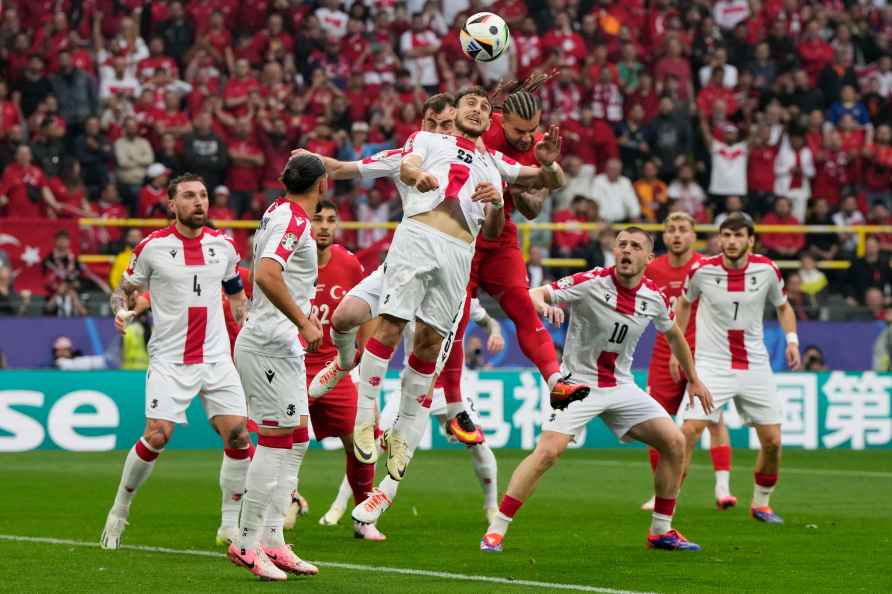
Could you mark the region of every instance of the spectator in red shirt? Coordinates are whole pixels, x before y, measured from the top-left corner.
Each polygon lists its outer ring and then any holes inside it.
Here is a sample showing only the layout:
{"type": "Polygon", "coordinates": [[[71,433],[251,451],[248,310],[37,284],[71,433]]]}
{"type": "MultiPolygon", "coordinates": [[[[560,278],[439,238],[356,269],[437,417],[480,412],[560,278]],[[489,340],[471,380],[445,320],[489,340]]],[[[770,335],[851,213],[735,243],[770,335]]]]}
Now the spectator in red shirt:
{"type": "Polygon", "coordinates": [[[48,215],[53,218],[62,218],[85,217],[90,216],[90,207],[87,201],[87,193],[81,177],[80,163],[71,156],[65,156],[61,162],[59,176],[49,179],[49,186],[58,203],[58,208],[50,209],[48,215]]]}
{"type": "Polygon", "coordinates": [[[263,151],[253,138],[251,121],[245,119],[240,119],[235,123],[234,134],[228,138],[229,157],[231,162],[227,179],[227,183],[232,192],[229,206],[233,208],[236,213],[241,213],[246,210],[252,195],[258,190],[265,161],[263,151]]]}
{"type": "Polygon", "coordinates": [[[680,41],[677,38],[673,37],[668,40],[666,55],[659,59],[654,68],[654,75],[657,85],[657,90],[661,91],[666,83],[669,76],[673,76],[679,80],[688,97],[693,96],[693,78],[690,63],[683,55],[683,48],[680,41]]]}
{"type": "Polygon", "coordinates": [[[4,216],[31,217],[35,218],[44,216],[47,208],[57,211],[60,207],[48,184],[47,180],[42,170],[32,163],[32,151],[27,145],[20,145],[17,149],[15,155],[15,162],[6,167],[0,180],[0,208],[3,212],[4,216]]]}
{"type": "Polygon", "coordinates": [[[149,56],[138,63],[137,68],[137,77],[140,82],[145,83],[151,79],[159,68],[163,68],[175,79],[179,79],[179,72],[178,67],[175,61],[164,53],[164,39],[159,36],[155,36],[150,39],[149,46],[149,56]]]}
{"type": "MultiPolygon", "coordinates": [[[[798,259],[800,253],[805,247],[806,235],[801,233],[761,233],[760,238],[761,244],[770,258],[777,259],[798,259]]],[[[793,216],[791,210],[791,203],[788,198],[780,196],[775,199],[773,210],[763,217],[761,224],[766,225],[799,225],[800,221],[793,216]]]]}
{"type": "MultiPolygon", "coordinates": [[[[192,124],[187,114],[180,110],[180,98],[178,94],[172,91],[167,91],[164,96],[165,110],[160,113],[155,113],[155,127],[158,138],[166,133],[170,133],[176,138],[178,149],[182,147],[183,138],[192,133],[192,124]]],[[[153,146],[157,146],[157,141],[153,146]]]]}
{"type": "MultiPolygon", "coordinates": [[[[598,221],[598,204],[590,197],[578,195],[573,197],[569,209],[560,210],[554,213],[553,221],[557,223],[592,223],[598,221]]],[[[575,249],[585,244],[589,239],[589,230],[562,230],[553,232],[553,249],[558,257],[569,257],[575,249]]]]}
{"type": "Polygon", "coordinates": [[[168,212],[167,186],[170,176],[170,171],[160,163],[154,163],[147,168],[147,175],[148,183],[141,188],[139,195],[137,215],[138,218],[167,218],[168,212]]]}
{"type": "Polygon", "coordinates": [[[812,20],[807,25],[802,38],[798,45],[797,50],[799,57],[813,84],[817,81],[818,76],[821,72],[833,59],[833,48],[821,36],[821,27],[817,20],[812,20]]]}
{"type": "Polygon", "coordinates": [[[230,191],[227,186],[221,185],[214,189],[211,203],[208,210],[208,218],[214,221],[230,221],[236,219],[235,211],[230,207],[231,199],[230,191]]]}
{"type": "Polygon", "coordinates": [[[713,68],[710,75],[709,82],[700,92],[697,97],[697,106],[700,114],[711,120],[714,113],[716,103],[720,101],[724,102],[726,108],[725,115],[729,117],[734,115],[737,111],[738,107],[733,90],[726,87],[723,82],[724,72],[721,68],[713,68]]]}
{"type": "Polygon", "coordinates": [[[542,40],[537,31],[535,21],[530,17],[525,17],[519,30],[512,35],[512,43],[515,50],[508,55],[513,60],[513,66],[519,80],[525,80],[541,63],[544,56],[544,46],[542,40]]]}
{"type": "Polygon", "coordinates": [[[293,39],[284,29],[284,24],[281,14],[273,13],[268,17],[266,29],[257,32],[253,37],[251,50],[256,59],[256,64],[264,61],[271,50],[275,53],[282,52],[290,55],[293,51],[294,43],[293,39]]]}
{"type": "Polygon", "coordinates": [[[747,164],[747,179],[748,201],[751,214],[756,215],[762,214],[769,208],[774,187],[774,164],[777,153],[777,146],[772,146],[770,142],[771,138],[771,128],[765,125],[760,125],[749,146],[749,154],[747,164]]]}
{"type": "Polygon", "coordinates": [[[868,199],[871,204],[882,202],[888,205],[892,202],[892,191],[890,187],[892,183],[892,129],[889,124],[882,124],[877,128],[874,142],[864,148],[864,183],[868,199]]]}
{"type": "Polygon", "coordinates": [[[587,49],[583,38],[573,31],[570,18],[568,12],[561,12],[556,15],[554,27],[542,37],[541,44],[543,48],[558,48],[562,49],[561,58],[561,65],[568,65],[579,71],[587,54],[587,49]]]}
{"type": "Polygon", "coordinates": [[[251,74],[251,66],[247,59],[242,58],[236,61],[234,76],[227,83],[224,89],[224,104],[227,110],[231,112],[236,116],[241,116],[246,114],[248,110],[249,97],[252,91],[260,90],[260,86],[257,80],[251,74]]]}
{"type": "Polygon", "coordinates": [[[826,133],[826,143],[816,151],[812,149],[815,155],[816,173],[813,184],[813,197],[825,199],[830,205],[834,206],[839,203],[844,188],[848,187],[851,181],[849,176],[849,172],[852,160],[848,152],[843,149],[841,137],[838,131],[832,130],[826,133]]]}

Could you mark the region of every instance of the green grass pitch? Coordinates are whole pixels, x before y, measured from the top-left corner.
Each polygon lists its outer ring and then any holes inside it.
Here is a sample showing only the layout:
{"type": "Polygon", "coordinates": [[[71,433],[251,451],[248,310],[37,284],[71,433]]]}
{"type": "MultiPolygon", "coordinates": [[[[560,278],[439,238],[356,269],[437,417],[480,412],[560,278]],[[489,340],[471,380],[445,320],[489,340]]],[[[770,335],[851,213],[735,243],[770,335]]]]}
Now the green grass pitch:
{"type": "MultiPolygon", "coordinates": [[[[892,452],[785,451],[780,483],[771,503],[787,522],[782,526],[759,525],[746,512],[752,489],[753,452],[736,450],[732,486],[742,506],[722,513],[714,508],[708,455],[700,450],[681,497],[674,525],[705,549],[698,553],[651,551],[644,547],[649,514],[637,508],[650,493],[650,474],[643,449],[570,451],[544,479],[537,493],[519,512],[500,555],[480,553],[477,543],[485,528],[480,490],[465,451],[457,450],[418,453],[394,505],[378,525],[389,537],[383,544],[354,540],[346,517],[338,527],[322,527],[316,522],[329,505],[343,471],[343,453],[311,450],[302,470],[301,490],[312,507],[288,537],[302,557],[315,561],[363,565],[365,570],[323,565],[315,578],[291,578],[284,584],[264,584],[220,557],[135,550],[104,551],[89,546],[9,541],[9,535],[97,542],[119,475],[125,452],[90,454],[51,452],[0,455],[0,551],[8,561],[0,592],[121,592],[377,592],[548,592],[563,584],[589,587],[588,591],[797,593],[804,592],[892,592],[892,452]],[[450,576],[398,574],[374,570],[383,567],[543,582],[538,586],[465,580],[450,576]]],[[[219,509],[219,452],[164,452],[152,476],[136,497],[124,544],[223,552],[213,544],[219,509]]],[[[498,451],[501,491],[524,452],[498,451]]]]}

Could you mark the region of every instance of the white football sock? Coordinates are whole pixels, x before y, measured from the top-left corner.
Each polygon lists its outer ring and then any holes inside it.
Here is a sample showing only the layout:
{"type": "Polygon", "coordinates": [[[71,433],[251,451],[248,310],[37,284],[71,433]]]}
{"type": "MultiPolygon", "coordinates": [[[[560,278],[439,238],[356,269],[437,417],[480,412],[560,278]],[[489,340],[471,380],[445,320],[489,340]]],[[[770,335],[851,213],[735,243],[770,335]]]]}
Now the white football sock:
{"type": "Polygon", "coordinates": [[[775,487],[773,486],[769,487],[761,486],[757,484],[754,484],[754,489],[752,505],[753,508],[769,507],[770,497],[775,487]]]}
{"type": "Polygon", "coordinates": [[[126,458],[112,510],[117,515],[126,518],[129,513],[129,508],[138,488],[145,482],[153,470],[157,457],[162,450],[157,450],[151,447],[145,439],[141,437],[138,444],[130,449],[126,458]],[[147,461],[137,453],[138,448],[145,456],[147,451],[149,456],[154,456],[153,460],[147,461]]]}
{"type": "Polygon", "coordinates": [[[499,511],[493,519],[487,530],[486,534],[498,534],[504,536],[513,518],[511,518],[499,511]]]}
{"type": "Polygon", "coordinates": [[[426,398],[433,381],[433,364],[431,364],[431,374],[421,373],[412,366],[412,361],[414,357],[410,357],[410,363],[404,370],[401,383],[401,396],[398,416],[394,423],[392,433],[406,440],[412,450],[414,449],[423,437],[429,422],[429,409],[423,407],[422,403],[426,398]]]}
{"type": "Polygon", "coordinates": [[[363,425],[374,421],[375,410],[382,387],[384,377],[390,360],[381,358],[371,353],[368,348],[364,351],[359,365],[360,373],[360,380],[358,386],[357,412],[355,426],[363,425]],[[378,378],[374,382],[372,378],[378,378]]]}
{"type": "Polygon", "coordinates": [[[497,507],[497,465],[495,456],[488,444],[484,442],[470,448],[474,469],[484,493],[484,508],[487,509],[497,507]]]}
{"type": "Polygon", "coordinates": [[[343,478],[339,487],[337,495],[334,501],[332,502],[331,507],[335,507],[342,510],[346,509],[353,494],[352,489],[346,476],[346,474],[343,478]]]}
{"type": "Polygon", "coordinates": [[[358,326],[345,332],[341,332],[331,329],[331,339],[338,352],[338,364],[341,369],[348,370],[353,368],[355,364],[356,348],[355,340],[358,332],[358,326]]]}
{"type": "Polygon", "coordinates": [[[263,525],[267,509],[270,505],[271,498],[277,486],[286,458],[290,454],[290,449],[258,445],[248,471],[243,506],[239,524],[240,533],[237,540],[240,549],[251,550],[258,548],[260,539],[260,529],[263,525]]]}
{"type": "Polygon", "coordinates": [[[447,418],[450,419],[454,418],[457,415],[465,410],[463,402],[455,402],[451,403],[447,403],[447,418]]]}
{"type": "Polygon", "coordinates": [[[247,455],[248,449],[237,450],[239,456],[243,454],[243,458],[230,457],[225,450],[220,470],[219,481],[222,499],[221,508],[221,527],[234,527],[238,525],[238,518],[241,508],[241,501],[244,494],[246,477],[251,460],[247,455]]]}
{"type": "Polygon", "coordinates": [[[730,496],[730,471],[720,470],[715,472],[715,497],[718,499],[730,496]]]}
{"type": "Polygon", "coordinates": [[[661,514],[654,512],[652,515],[652,520],[650,530],[650,534],[664,534],[670,530],[671,530],[671,526],[672,516],[661,514]]]}
{"type": "Polygon", "coordinates": [[[277,548],[285,546],[283,530],[284,521],[290,507],[299,482],[299,473],[301,465],[308,447],[308,442],[294,443],[290,450],[284,450],[286,453],[277,485],[272,493],[270,505],[267,511],[261,543],[265,547],[277,548]]]}
{"type": "Polygon", "coordinates": [[[547,380],[547,384],[550,390],[553,389],[556,384],[562,377],[560,373],[554,372],[547,380]]]}
{"type": "Polygon", "coordinates": [[[395,498],[399,485],[399,481],[395,481],[388,474],[381,482],[378,487],[382,492],[386,494],[392,502],[395,498]]]}

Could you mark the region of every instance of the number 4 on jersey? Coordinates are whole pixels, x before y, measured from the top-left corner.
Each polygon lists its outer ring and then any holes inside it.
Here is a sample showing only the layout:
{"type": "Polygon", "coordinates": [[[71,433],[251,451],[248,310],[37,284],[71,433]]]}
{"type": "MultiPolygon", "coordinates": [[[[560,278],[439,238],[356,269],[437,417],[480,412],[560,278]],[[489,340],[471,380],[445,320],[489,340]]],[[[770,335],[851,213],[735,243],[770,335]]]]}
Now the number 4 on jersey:
{"type": "Polygon", "coordinates": [[[193,292],[197,294],[199,297],[201,294],[201,287],[199,283],[198,282],[198,278],[196,273],[193,278],[193,289],[192,287],[193,292]]]}

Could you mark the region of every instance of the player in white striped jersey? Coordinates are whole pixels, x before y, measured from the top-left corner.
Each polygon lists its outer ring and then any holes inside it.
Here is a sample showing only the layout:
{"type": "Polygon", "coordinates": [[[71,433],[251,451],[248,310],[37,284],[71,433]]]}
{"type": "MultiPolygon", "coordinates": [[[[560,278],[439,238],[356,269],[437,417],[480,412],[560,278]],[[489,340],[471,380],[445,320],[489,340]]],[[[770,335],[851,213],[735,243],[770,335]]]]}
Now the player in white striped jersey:
{"type": "Polygon", "coordinates": [[[719,232],[721,255],[701,260],[690,269],[682,296],[676,301],[679,324],[686,325],[690,315],[691,303],[700,298],[696,321],[696,365],[698,372],[715,397],[716,410],[706,412],[694,402],[683,411],[683,428],[687,442],[687,465],[697,442],[708,422],[716,422],[724,405],[733,398],[737,409],[746,424],[755,427],[761,446],[755,468],[755,481],[751,515],[757,520],[769,523],[782,523],[783,519],[772,511],[769,502],[777,480],[780,463],[783,412],[763,338],[763,320],[766,301],[776,308],[779,322],[786,336],[786,360],[790,369],[795,370],[800,366],[795,314],[785,295],[783,279],[777,266],[769,258],[751,253],[755,239],[753,222],[746,214],[733,213],[721,223],[719,232]]]}
{"type": "Polygon", "coordinates": [[[667,298],[652,281],[643,277],[646,266],[653,258],[653,239],[638,227],[628,227],[618,234],[614,248],[615,266],[576,274],[530,291],[536,309],[554,322],[560,323],[564,315],[558,304],[569,304],[570,318],[561,371],[592,388],[587,399],[572,402],[564,410],[554,410],[544,425],[535,450],[515,469],[499,510],[480,543],[481,550],[495,552],[502,551],[502,540],[516,511],[532,494],[541,478],[593,418],[600,417],[621,441],[639,440],[658,450],[661,456],[654,475],[655,507],[647,540],[650,547],[679,550],[698,550],[699,546],[686,540],[671,525],[684,462],[684,436],[660,404],[635,385],[630,370],[634,350],[644,330],[652,323],[662,332],[689,380],[688,387],[690,398],[696,397],[707,410],[711,410],[711,396],[696,373],[691,352],[682,331],[676,323],[667,298]]]}
{"type": "Polygon", "coordinates": [[[208,190],[199,176],[187,174],[173,180],[168,188],[169,206],[176,217],[174,224],[154,232],[137,245],[120,286],[110,298],[116,327],[121,332],[132,317],[138,294],[148,287],[152,295],[154,330],[148,346],[150,361],[146,376],[146,429],[128,454],[114,503],[108,515],[100,543],[106,549],[118,549],[135,492],[151,473],[157,458],[169,440],[176,424],[187,424],[186,411],[194,396],[200,395],[208,419],[224,440],[224,457],[220,472],[220,485],[223,492],[222,517],[217,539],[231,537],[235,530],[249,462],[249,443],[246,428],[245,396],[231,357],[223,310],[222,290],[228,294],[235,318],[240,321],[246,300],[238,269],[239,255],[232,241],[222,232],[207,228],[208,190]]]}
{"type": "Polygon", "coordinates": [[[297,557],[283,539],[283,524],[297,486],[300,468],[308,446],[309,434],[307,425],[309,414],[303,341],[308,351],[316,351],[322,340],[322,326],[311,313],[317,275],[317,252],[310,219],[327,187],[327,177],[322,162],[313,155],[299,155],[289,159],[280,178],[287,194],[273,203],[264,214],[254,238],[253,299],[245,326],[239,334],[235,347],[235,361],[247,395],[249,414],[258,426],[258,446],[248,472],[245,495],[239,523],[239,534],[228,550],[228,559],[264,580],[286,580],[286,572],[302,575],[315,575],[319,569],[297,557]]]}

